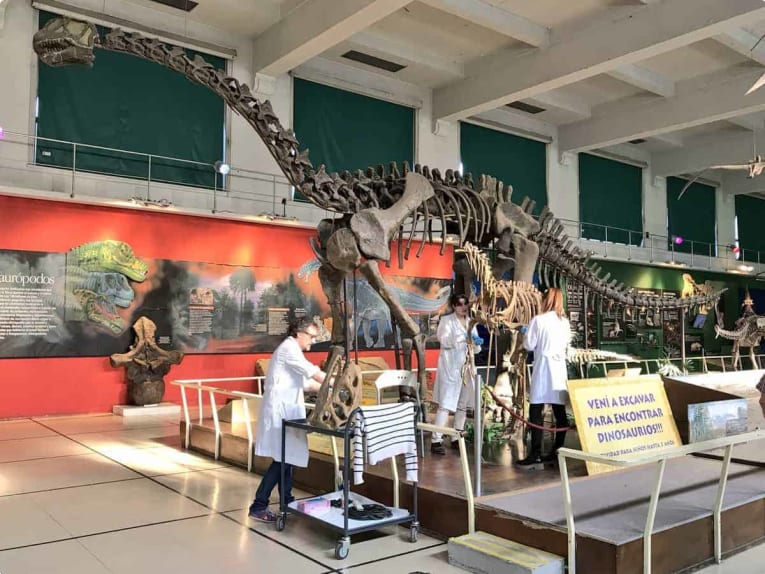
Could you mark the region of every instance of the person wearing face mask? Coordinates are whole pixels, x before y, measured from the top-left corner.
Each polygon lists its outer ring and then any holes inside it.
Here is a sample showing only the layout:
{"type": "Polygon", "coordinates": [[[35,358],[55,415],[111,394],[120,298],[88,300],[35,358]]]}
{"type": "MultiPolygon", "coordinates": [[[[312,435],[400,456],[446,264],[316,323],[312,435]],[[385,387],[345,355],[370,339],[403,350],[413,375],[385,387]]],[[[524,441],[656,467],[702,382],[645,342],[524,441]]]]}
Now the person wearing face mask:
{"type": "MultiPolygon", "coordinates": [[[[450,413],[454,413],[454,428],[462,431],[465,425],[467,408],[472,407],[474,400],[474,386],[477,375],[472,355],[480,350],[481,340],[474,326],[469,334],[469,302],[467,296],[460,294],[451,296],[450,303],[454,312],[443,316],[438,324],[437,335],[441,348],[439,356],[432,400],[438,404],[434,425],[445,427],[450,413]]],[[[430,452],[439,455],[445,455],[442,434],[433,432],[430,452]]],[[[458,441],[454,440],[451,446],[455,449],[458,441]]]]}
{"type": "Polygon", "coordinates": [[[319,327],[306,317],[291,326],[289,335],[277,348],[270,359],[257,424],[255,455],[273,458],[272,463],[264,475],[249,510],[249,518],[263,522],[276,522],[276,515],[268,509],[269,499],[274,487],[278,485],[281,493],[281,464],[285,465],[285,487],[284,498],[287,504],[294,499],[291,492],[293,466],[307,467],[308,461],[308,449],[306,433],[295,429],[288,429],[283,457],[281,445],[283,419],[302,419],[306,417],[303,391],[318,391],[327,374],[306,359],[303,353],[309,350],[319,333],[319,327]]]}

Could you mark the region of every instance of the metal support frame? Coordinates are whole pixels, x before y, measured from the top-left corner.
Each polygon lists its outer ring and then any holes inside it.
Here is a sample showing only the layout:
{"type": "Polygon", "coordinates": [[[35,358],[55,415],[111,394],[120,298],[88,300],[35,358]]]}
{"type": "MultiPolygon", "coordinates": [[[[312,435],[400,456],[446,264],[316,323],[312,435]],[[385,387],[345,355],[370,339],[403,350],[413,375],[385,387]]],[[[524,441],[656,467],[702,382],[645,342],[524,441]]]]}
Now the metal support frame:
{"type": "Polygon", "coordinates": [[[721,562],[722,546],[721,517],[723,502],[734,445],[765,439],[765,428],[746,433],[699,442],[668,449],[650,456],[633,459],[622,459],[565,448],[558,449],[558,458],[567,528],[568,552],[568,574],[576,574],[576,532],[570,485],[566,460],[569,458],[622,468],[628,468],[658,462],[656,477],[649,504],[644,532],[643,573],[651,574],[651,540],[664,472],[667,460],[703,451],[725,448],[713,515],[715,561],[721,562]]]}

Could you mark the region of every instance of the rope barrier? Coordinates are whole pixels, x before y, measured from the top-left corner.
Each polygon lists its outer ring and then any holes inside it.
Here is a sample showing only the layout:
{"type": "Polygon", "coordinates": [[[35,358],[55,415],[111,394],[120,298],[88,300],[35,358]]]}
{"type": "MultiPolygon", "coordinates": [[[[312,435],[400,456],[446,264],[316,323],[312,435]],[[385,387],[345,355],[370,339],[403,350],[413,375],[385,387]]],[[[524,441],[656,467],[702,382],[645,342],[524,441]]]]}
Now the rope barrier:
{"type": "Polygon", "coordinates": [[[508,406],[504,401],[496,395],[490,387],[485,386],[486,389],[496,403],[505,410],[509,412],[512,417],[521,422],[526,426],[544,431],[555,432],[563,432],[577,428],[573,426],[567,427],[547,427],[530,422],[529,420],[516,413],[515,410],[508,406]]]}

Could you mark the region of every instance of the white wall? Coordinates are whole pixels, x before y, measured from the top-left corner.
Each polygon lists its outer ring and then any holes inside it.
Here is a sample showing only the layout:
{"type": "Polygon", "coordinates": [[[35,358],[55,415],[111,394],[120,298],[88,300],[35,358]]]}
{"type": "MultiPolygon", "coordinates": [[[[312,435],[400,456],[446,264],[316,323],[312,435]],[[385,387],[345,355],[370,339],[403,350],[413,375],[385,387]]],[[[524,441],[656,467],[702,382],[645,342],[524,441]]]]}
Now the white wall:
{"type": "MultiPolygon", "coordinates": [[[[228,192],[218,194],[214,201],[211,192],[155,185],[104,177],[77,177],[74,184],[77,197],[90,195],[118,200],[151,192],[151,198],[167,197],[177,206],[192,211],[240,214],[282,213],[281,199],[287,198],[286,214],[312,224],[329,214],[316,208],[291,201],[291,190],[275,162],[253,129],[239,116],[227,118],[228,161],[234,167],[228,192]]],[[[350,66],[316,58],[309,64],[295,69],[295,75],[340,88],[414,107],[417,111],[415,161],[443,170],[459,168],[459,123],[432,123],[431,91],[350,66]]],[[[0,78],[4,79],[0,93],[0,125],[8,132],[31,133],[34,125],[33,108],[38,62],[32,50],[32,37],[37,27],[35,13],[28,0],[6,0],[5,28],[0,31],[0,78]]],[[[290,128],[292,124],[292,77],[288,75],[272,78],[252,77],[252,41],[188,21],[175,14],[117,0],[106,0],[106,13],[198,40],[236,49],[237,55],[230,68],[232,75],[251,86],[259,99],[269,99],[283,124],[290,128]]],[[[502,125],[521,135],[534,134],[548,141],[547,166],[548,204],[558,218],[576,222],[579,218],[578,185],[578,157],[569,153],[560,158],[557,147],[557,128],[530,117],[502,110],[495,110],[480,116],[489,128],[502,125]]],[[[0,143],[0,185],[56,192],[65,195],[72,191],[72,175],[62,170],[29,166],[32,151],[18,138],[7,135],[0,143]]],[[[643,172],[643,208],[644,230],[654,235],[666,235],[666,180],[652,177],[650,165],[643,172]]],[[[733,202],[719,189],[717,195],[718,243],[725,244],[733,241],[733,202]]],[[[649,162],[651,158],[637,147],[624,145],[608,151],[641,162],[649,162]]],[[[104,6],[104,0],[67,0],[73,4],[100,12],[104,6]]],[[[570,235],[576,235],[576,224],[569,229],[570,235]]]]}

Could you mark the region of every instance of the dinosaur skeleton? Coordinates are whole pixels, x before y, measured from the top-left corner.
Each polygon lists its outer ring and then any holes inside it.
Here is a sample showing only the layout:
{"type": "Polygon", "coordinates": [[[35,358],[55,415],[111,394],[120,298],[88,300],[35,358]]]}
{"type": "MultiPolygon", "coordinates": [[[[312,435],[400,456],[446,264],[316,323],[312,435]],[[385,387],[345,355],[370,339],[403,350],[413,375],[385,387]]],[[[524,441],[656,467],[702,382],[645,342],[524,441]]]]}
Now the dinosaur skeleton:
{"type": "Polygon", "coordinates": [[[422,241],[415,255],[421,255],[425,242],[440,241],[443,255],[448,233],[456,235],[459,246],[469,240],[482,248],[492,246],[498,255],[494,268],[495,277],[500,277],[513,268],[515,282],[530,283],[538,263],[548,286],[565,276],[587,285],[591,297],[599,296],[622,306],[677,308],[711,303],[721,295],[669,301],[654,296],[638,295],[608,277],[600,278],[598,265],[587,267],[589,257],[565,235],[563,224],[545,207],[538,221],[531,215],[536,203],[526,198],[518,206],[510,201],[511,187],[491,177],[481,176],[476,184],[471,176],[449,169],[444,172],[415,164],[413,171],[408,164],[371,167],[359,172],[327,173],[323,165],[316,169],[310,161],[307,150],[300,150],[294,132],[283,127],[268,101],[259,102],[245,84],[210,65],[198,56],[190,60],[181,47],[168,46],[162,41],[115,29],[100,37],[94,24],[56,17],[34,35],[33,46],[41,61],[52,66],[79,64],[93,66],[95,47],[142,57],[185,75],[189,79],[214,91],[255,129],[291,184],[316,206],[340,214],[338,218],[321,220],[311,245],[321,264],[319,276],[333,315],[332,353],[344,352],[342,285],[346,275],[358,269],[386,303],[401,328],[405,368],[411,368],[412,344],[417,354],[419,382],[425,385],[424,339],[418,327],[385,286],[378,265],[391,260],[391,242],[397,238],[399,263],[409,256],[414,239],[422,241]]]}
{"type": "Polygon", "coordinates": [[[754,303],[747,289],[746,295],[742,304],[743,307],[742,316],[737,319],[733,330],[725,330],[720,324],[718,313],[718,322],[715,326],[716,335],[733,341],[733,366],[734,370],[741,366],[740,351],[741,346],[750,348],[750,358],[755,369],[760,368],[755,355],[755,347],[759,346],[761,340],[765,335],[765,317],[756,314],[753,308],[754,303]]]}

